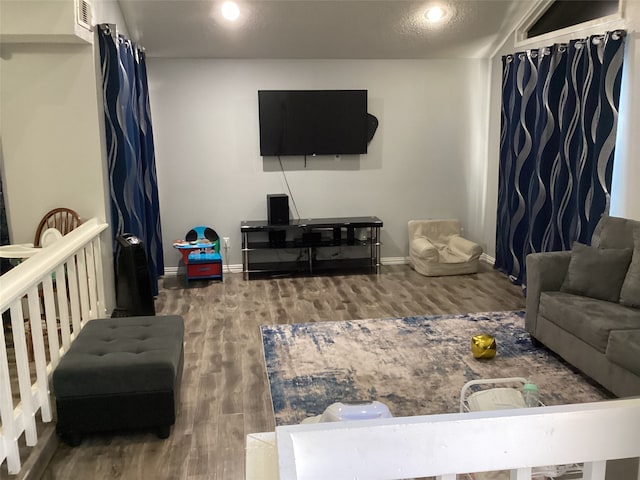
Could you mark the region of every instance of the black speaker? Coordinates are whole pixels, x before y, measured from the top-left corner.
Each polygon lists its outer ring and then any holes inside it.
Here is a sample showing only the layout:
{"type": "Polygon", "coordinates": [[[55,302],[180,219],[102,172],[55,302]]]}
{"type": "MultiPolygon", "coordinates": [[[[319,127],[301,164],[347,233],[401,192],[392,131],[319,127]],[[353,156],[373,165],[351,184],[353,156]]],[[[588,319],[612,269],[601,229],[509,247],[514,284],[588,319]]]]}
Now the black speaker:
{"type": "Polygon", "coordinates": [[[289,223],[289,215],[288,196],[285,194],[268,194],[267,197],[268,223],[278,225],[285,225],[289,223]]]}
{"type": "Polygon", "coordinates": [[[155,309],[150,277],[145,250],[142,242],[135,236],[131,234],[123,234],[117,238],[119,246],[119,252],[117,257],[116,288],[117,307],[112,314],[113,317],[138,316],[146,316],[155,315],[155,309]]]}

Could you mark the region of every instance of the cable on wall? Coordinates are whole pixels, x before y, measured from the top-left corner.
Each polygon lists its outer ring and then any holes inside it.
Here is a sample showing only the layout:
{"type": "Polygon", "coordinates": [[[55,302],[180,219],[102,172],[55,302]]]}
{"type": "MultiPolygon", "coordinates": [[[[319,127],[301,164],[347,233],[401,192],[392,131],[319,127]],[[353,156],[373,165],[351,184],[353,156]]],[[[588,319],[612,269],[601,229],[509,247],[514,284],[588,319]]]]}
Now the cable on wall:
{"type": "Polygon", "coordinates": [[[298,220],[300,219],[300,217],[295,200],[290,188],[280,156],[278,156],[278,160],[280,165],[281,171],[285,181],[287,187],[288,193],[292,201],[295,212],[298,220]]]}

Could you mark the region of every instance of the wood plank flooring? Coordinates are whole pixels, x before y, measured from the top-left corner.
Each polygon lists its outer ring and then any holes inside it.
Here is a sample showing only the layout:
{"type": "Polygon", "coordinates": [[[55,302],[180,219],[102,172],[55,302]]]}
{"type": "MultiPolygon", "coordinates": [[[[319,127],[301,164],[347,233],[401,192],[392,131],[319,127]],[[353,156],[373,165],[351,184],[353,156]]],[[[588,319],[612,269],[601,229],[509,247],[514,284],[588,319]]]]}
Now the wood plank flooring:
{"type": "Polygon", "coordinates": [[[244,441],[248,433],[274,430],[274,422],[263,358],[259,326],[263,324],[279,324],[432,314],[459,313],[524,309],[524,299],[519,287],[513,286],[505,276],[489,269],[474,275],[432,278],[420,276],[407,266],[384,266],[380,275],[289,278],[243,281],[241,274],[225,274],[224,282],[193,282],[186,289],[183,276],[165,278],[155,305],[159,314],[179,314],[185,318],[185,362],[178,419],[168,440],[161,440],[148,433],[90,436],[78,447],[59,446],[43,478],[49,480],[89,479],[230,480],[244,479],[244,441]]]}

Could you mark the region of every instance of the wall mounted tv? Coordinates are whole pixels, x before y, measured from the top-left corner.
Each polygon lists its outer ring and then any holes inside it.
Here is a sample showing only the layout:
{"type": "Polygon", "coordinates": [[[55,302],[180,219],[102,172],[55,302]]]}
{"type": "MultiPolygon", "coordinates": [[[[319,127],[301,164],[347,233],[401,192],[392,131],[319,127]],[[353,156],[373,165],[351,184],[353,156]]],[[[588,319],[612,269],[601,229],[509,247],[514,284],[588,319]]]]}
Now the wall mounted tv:
{"type": "Polygon", "coordinates": [[[366,154],[368,141],[367,90],[300,90],[288,91],[262,90],[258,92],[259,108],[260,150],[261,156],[361,154],[366,154]]]}

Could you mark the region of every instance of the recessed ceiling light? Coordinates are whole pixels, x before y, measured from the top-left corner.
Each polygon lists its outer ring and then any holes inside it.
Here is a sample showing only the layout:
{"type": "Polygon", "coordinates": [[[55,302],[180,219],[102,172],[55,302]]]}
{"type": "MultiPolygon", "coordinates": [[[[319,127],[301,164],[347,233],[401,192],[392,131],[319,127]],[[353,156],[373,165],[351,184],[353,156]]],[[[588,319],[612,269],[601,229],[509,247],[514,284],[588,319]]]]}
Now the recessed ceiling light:
{"type": "Polygon", "coordinates": [[[445,16],[446,12],[442,7],[438,6],[433,6],[428,9],[425,13],[425,18],[429,21],[434,23],[442,20],[445,16]]]}
{"type": "Polygon", "coordinates": [[[238,6],[235,2],[231,1],[226,1],[222,6],[222,14],[224,18],[228,20],[233,21],[237,20],[240,14],[240,11],[238,6]]]}

